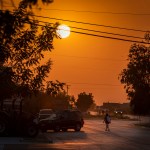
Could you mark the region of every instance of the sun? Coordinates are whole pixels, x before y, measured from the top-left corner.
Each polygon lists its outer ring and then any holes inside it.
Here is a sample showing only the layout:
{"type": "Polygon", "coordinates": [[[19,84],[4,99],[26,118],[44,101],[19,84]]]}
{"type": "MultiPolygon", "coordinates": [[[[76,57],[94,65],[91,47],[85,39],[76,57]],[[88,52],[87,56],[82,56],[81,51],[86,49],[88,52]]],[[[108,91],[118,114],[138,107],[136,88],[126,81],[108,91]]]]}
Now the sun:
{"type": "Polygon", "coordinates": [[[70,34],[70,27],[69,27],[66,25],[62,24],[58,26],[56,31],[57,35],[61,38],[67,38],[70,34]]]}

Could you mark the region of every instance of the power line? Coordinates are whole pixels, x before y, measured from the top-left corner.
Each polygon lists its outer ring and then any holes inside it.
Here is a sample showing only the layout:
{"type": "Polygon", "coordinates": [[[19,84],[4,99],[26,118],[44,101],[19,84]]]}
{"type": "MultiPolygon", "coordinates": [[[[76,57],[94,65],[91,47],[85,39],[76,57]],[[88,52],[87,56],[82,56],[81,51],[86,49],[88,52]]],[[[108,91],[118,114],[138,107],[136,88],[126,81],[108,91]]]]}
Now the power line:
{"type": "MultiPolygon", "coordinates": [[[[94,34],[87,33],[85,32],[72,31],[70,32],[81,34],[92,36],[104,38],[107,38],[117,40],[123,41],[130,42],[138,43],[149,44],[149,43],[142,41],[130,40],[121,38],[117,38],[113,37],[105,36],[94,34]]],[[[46,25],[42,25],[38,24],[38,26],[46,27],[44,26],[46,25]]]]}
{"type": "Polygon", "coordinates": [[[64,19],[56,18],[42,16],[36,15],[31,15],[33,16],[41,18],[45,18],[55,20],[64,21],[77,23],[81,24],[85,24],[95,26],[100,26],[109,28],[113,28],[125,30],[129,30],[133,31],[144,32],[144,33],[148,31],[144,30],[137,29],[129,28],[114,26],[104,25],[92,23],[77,21],[64,19]]]}
{"type": "MultiPolygon", "coordinates": [[[[77,27],[71,26],[68,27],[81,30],[83,30],[92,32],[101,33],[114,35],[127,37],[132,38],[136,38],[144,40],[144,38],[135,36],[128,35],[122,34],[118,34],[110,32],[105,32],[97,30],[95,30],[84,28],[77,27]]],[[[40,22],[44,23],[48,23],[48,22],[37,20],[40,22]]]]}
{"type": "MultiPolygon", "coordinates": [[[[149,16],[150,14],[150,13],[139,13],[125,12],[113,12],[101,11],[97,11],[83,10],[79,10],[69,9],[65,9],[51,8],[50,9],[46,8],[38,7],[40,8],[31,8],[33,9],[44,10],[61,11],[73,12],[82,13],[91,13],[98,14],[96,13],[101,14],[106,14],[121,15],[130,15],[139,16],[137,15],[142,16],[149,16]]],[[[12,5],[6,5],[8,6],[5,5],[4,7],[15,7],[15,5],[11,6],[12,5]]]]}
{"type": "MultiPolygon", "coordinates": [[[[144,33],[148,31],[149,30],[144,30],[129,28],[114,26],[112,26],[99,24],[84,22],[71,20],[58,18],[55,18],[42,16],[31,14],[29,15],[32,16],[33,16],[41,18],[45,18],[49,19],[62,21],[71,22],[82,24],[84,24],[94,26],[100,26],[108,28],[114,28],[123,30],[127,30],[140,32],[144,32],[144,33]]],[[[11,11],[10,11],[10,12],[14,13],[11,11]]],[[[3,9],[2,11],[4,11],[3,9]]]]}
{"type": "MultiPolygon", "coordinates": [[[[145,44],[149,44],[149,43],[142,41],[130,40],[121,38],[117,38],[113,37],[105,36],[94,34],[84,32],[80,32],[71,30],[71,32],[81,34],[92,36],[98,37],[111,39],[123,41],[129,42],[140,43],[145,44]]],[[[43,25],[37,25],[40,26],[45,26],[43,25]]]]}
{"type": "Polygon", "coordinates": [[[121,36],[133,38],[143,39],[145,38],[133,36],[122,34],[118,34],[110,32],[106,32],[94,30],[89,29],[85,28],[82,28],[70,26],[72,28],[83,30],[95,32],[108,34],[121,36]]]}
{"type": "MultiPolygon", "coordinates": [[[[74,31],[73,30],[70,32],[81,34],[92,36],[98,37],[111,39],[123,41],[130,42],[141,43],[146,44],[150,44],[148,43],[143,41],[131,40],[120,38],[113,37],[107,36],[103,36],[101,35],[88,33],[84,32],[74,31]]],[[[33,16],[45,18],[51,18],[49,17],[39,16],[35,15],[30,15],[33,16]]],[[[39,26],[46,26],[44,25],[36,24],[39,26]]],[[[128,29],[129,30],[135,30],[133,29],[128,29]]],[[[116,28],[118,27],[113,27],[116,28]]],[[[143,32],[145,31],[140,31],[143,32]]],[[[73,22],[72,20],[71,22],[73,22]]],[[[84,23],[83,21],[82,23],[84,23]]],[[[88,24],[90,24],[89,22],[88,24]]],[[[126,29],[127,31],[127,27],[126,29]]]]}
{"type": "MultiPolygon", "coordinates": [[[[138,13],[124,12],[107,12],[103,11],[105,12],[101,11],[94,11],[82,10],[78,10],[68,9],[70,10],[62,9],[55,9],[57,8],[51,9],[43,8],[39,8],[40,9],[47,10],[62,11],[68,11],[75,12],[88,13],[92,13],[96,14],[94,13],[106,14],[121,15],[137,15],[135,16],[139,15],[144,16],[145,15],[149,16],[150,14],[148,13],[138,13]]],[[[38,8],[34,8],[37,9],[38,9],[38,8]]]]}
{"type": "MultiPolygon", "coordinates": [[[[130,42],[134,42],[148,44],[147,42],[141,41],[131,40],[120,38],[106,36],[98,35],[99,34],[94,34],[83,32],[82,32],[71,30],[71,32],[82,34],[93,36],[99,37],[112,39],[125,41],[130,42]]],[[[89,30],[84,28],[80,28],[74,27],[74,28],[83,30],[92,31],[104,33],[109,34],[122,36],[135,38],[144,39],[144,38],[132,36],[125,35],[112,33],[108,32],[103,32],[95,30],[90,30],[89,28],[89,30]]],[[[44,21],[40,21],[38,22],[42,22],[44,21]]],[[[49,22],[45,22],[43,23],[47,23],[49,22]]]]}
{"type": "Polygon", "coordinates": [[[141,43],[145,44],[149,44],[149,43],[142,41],[131,40],[120,38],[113,37],[105,36],[94,34],[82,32],[74,31],[70,31],[72,32],[80,34],[88,35],[92,36],[105,38],[117,40],[129,42],[141,43]]]}
{"type": "MultiPolygon", "coordinates": [[[[105,36],[95,34],[85,33],[87,32],[82,32],[74,31],[72,30],[71,32],[85,35],[93,36],[98,37],[111,39],[123,41],[130,42],[139,43],[146,44],[150,44],[147,42],[142,41],[130,40],[121,38],[117,38],[113,37],[105,36]]],[[[43,25],[37,25],[40,26],[45,26],[43,25]]]]}
{"type": "Polygon", "coordinates": [[[124,60],[114,59],[105,58],[91,57],[84,57],[86,56],[82,57],[84,56],[80,56],[66,55],[54,55],[56,56],[69,57],[78,58],[91,59],[97,60],[101,60],[110,61],[108,60],[113,61],[126,61],[128,60],[124,60]]]}
{"type": "Polygon", "coordinates": [[[71,82],[67,82],[65,83],[74,84],[78,84],[82,85],[80,84],[85,85],[95,85],[100,86],[98,85],[103,86],[122,86],[122,85],[108,84],[94,83],[86,83],[82,82],[84,83],[71,82]]]}

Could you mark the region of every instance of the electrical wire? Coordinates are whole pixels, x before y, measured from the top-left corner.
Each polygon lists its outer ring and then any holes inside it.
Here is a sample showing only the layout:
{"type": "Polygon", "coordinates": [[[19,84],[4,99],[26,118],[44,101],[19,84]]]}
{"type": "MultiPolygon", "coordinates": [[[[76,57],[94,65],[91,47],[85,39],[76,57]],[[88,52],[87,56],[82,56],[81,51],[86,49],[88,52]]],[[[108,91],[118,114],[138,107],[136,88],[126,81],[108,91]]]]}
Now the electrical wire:
{"type": "Polygon", "coordinates": [[[54,8],[54,9],[40,8],[33,8],[36,9],[42,9],[40,10],[44,9],[42,10],[48,10],[61,11],[65,11],[70,12],[68,11],[72,12],[76,12],[79,13],[77,12],[86,13],[92,13],[96,14],[94,13],[106,14],[121,15],[135,15],[138,16],[136,15],[143,16],[149,16],[150,14],[148,13],[135,13],[125,12],[127,13],[123,12],[105,12],[95,11],[81,10],[73,10],[69,9],[71,10],[61,9],[54,8]]]}
{"type": "MultiPolygon", "coordinates": [[[[130,42],[134,42],[138,43],[149,44],[149,43],[143,41],[131,40],[120,38],[106,36],[98,35],[99,34],[94,34],[90,33],[82,32],[71,30],[71,32],[78,33],[79,34],[83,34],[93,36],[99,37],[112,39],[125,41],[130,42]]],[[[125,35],[112,33],[108,32],[102,32],[100,31],[87,29],[83,28],[73,27],[74,28],[84,30],[96,32],[104,33],[109,34],[122,36],[135,38],[144,39],[144,38],[132,36],[125,35]]],[[[42,22],[44,21],[40,21],[38,22],[42,22]]],[[[43,23],[47,23],[49,22],[45,22],[43,23]]]]}
{"type": "Polygon", "coordinates": [[[131,40],[120,38],[113,37],[105,36],[94,34],[84,32],[74,31],[73,30],[70,32],[81,34],[92,36],[98,37],[111,39],[123,41],[130,42],[141,43],[145,44],[149,44],[149,43],[142,41],[131,40]]]}
{"type": "Polygon", "coordinates": [[[83,30],[95,32],[100,33],[102,33],[114,35],[127,37],[132,38],[144,39],[145,38],[134,36],[122,34],[118,34],[110,32],[106,32],[102,31],[93,30],[85,28],[81,28],[72,26],[69,27],[73,28],[83,30]]]}
{"type": "MultiPolygon", "coordinates": [[[[85,35],[93,36],[98,37],[111,39],[123,41],[130,42],[138,43],[149,44],[148,42],[133,40],[132,40],[121,38],[112,37],[108,36],[104,36],[96,34],[89,33],[76,31],[75,30],[71,30],[71,32],[85,35]]],[[[116,27],[108,26],[106,27],[117,28],[126,30],[130,30],[144,32],[143,30],[139,30],[126,28],[116,27]]],[[[83,22],[73,21],[70,20],[70,22],[76,22],[77,23],[78,22],[79,23],[93,25],[101,26],[103,25],[95,24],[87,23],[83,22]]],[[[55,19],[59,20],[63,20],[65,19],[60,19],[47,17],[41,16],[33,15],[29,14],[32,16],[44,18],[55,19]]],[[[46,26],[44,25],[36,24],[39,26],[46,26]]]]}
{"type": "MultiPolygon", "coordinates": [[[[64,11],[71,12],[84,13],[88,13],[101,14],[105,14],[120,15],[126,15],[141,16],[149,16],[150,14],[150,13],[138,13],[124,12],[114,12],[100,11],[95,11],[85,10],[81,10],[67,9],[52,8],[49,9],[47,8],[38,7],[40,8],[33,8],[31,9],[42,10],[57,11],[64,11]]],[[[14,3],[13,6],[9,5],[5,5],[4,7],[15,7],[14,3]]]]}
{"type": "MultiPolygon", "coordinates": [[[[83,58],[83,56],[79,56],[67,55],[56,55],[56,54],[53,56],[57,56],[66,57],[77,58],[90,59],[104,61],[116,61],[114,62],[119,61],[119,62],[122,61],[128,61],[126,59],[122,60],[116,59],[102,58],[94,57],[88,57],[84,56],[83,58]]],[[[51,55],[53,55],[52,53],[51,55]]]]}
{"type": "MultiPolygon", "coordinates": [[[[98,37],[111,39],[116,40],[124,41],[129,42],[139,43],[146,44],[150,44],[147,42],[134,40],[130,40],[121,38],[112,37],[99,35],[98,34],[94,34],[83,32],[82,32],[71,30],[71,32],[85,35],[93,36],[98,37]]],[[[43,26],[44,28],[44,25],[37,24],[39,25],[37,26],[43,26]]]]}
{"type": "Polygon", "coordinates": [[[104,86],[123,86],[121,85],[110,84],[106,84],[94,83],[83,83],[85,82],[80,83],[66,82],[68,84],[78,84],[82,85],[80,84],[85,85],[91,85],[104,86]]]}
{"type": "Polygon", "coordinates": [[[121,27],[115,26],[104,25],[92,23],[77,21],[64,19],[56,18],[42,16],[36,15],[31,15],[33,16],[41,18],[45,18],[55,20],[63,21],[76,23],[80,24],[84,24],[94,26],[100,26],[110,28],[114,28],[124,30],[136,31],[141,32],[145,32],[143,33],[147,32],[147,30],[143,30],[130,28],[121,27]]]}
{"type": "MultiPolygon", "coordinates": [[[[82,28],[71,26],[68,27],[72,28],[82,30],[93,32],[101,33],[114,35],[127,37],[132,38],[136,38],[144,40],[144,38],[135,36],[128,35],[122,34],[118,34],[110,32],[105,32],[97,30],[88,29],[86,28],[82,28]]],[[[49,23],[47,22],[38,20],[39,22],[44,23],[49,23]]],[[[52,22],[52,24],[53,24],[53,23],[52,22]]]]}
{"type": "MultiPolygon", "coordinates": [[[[58,18],[47,17],[38,15],[30,14],[30,16],[32,16],[42,18],[56,20],[63,21],[72,22],[80,24],[84,24],[94,26],[100,26],[110,28],[114,28],[124,30],[134,31],[147,33],[146,32],[150,30],[144,30],[129,28],[114,26],[112,26],[99,24],[84,22],[71,20],[58,18]]],[[[11,11],[10,11],[10,12],[14,13],[11,11]]],[[[4,11],[6,10],[1,10],[4,11]]]]}

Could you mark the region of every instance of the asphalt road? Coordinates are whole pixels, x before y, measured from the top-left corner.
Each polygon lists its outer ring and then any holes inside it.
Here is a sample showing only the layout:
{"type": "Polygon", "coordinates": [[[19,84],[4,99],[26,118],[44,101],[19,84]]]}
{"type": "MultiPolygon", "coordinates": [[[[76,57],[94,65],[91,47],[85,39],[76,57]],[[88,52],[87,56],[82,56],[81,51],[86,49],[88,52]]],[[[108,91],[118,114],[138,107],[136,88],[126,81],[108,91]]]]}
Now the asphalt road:
{"type": "Polygon", "coordinates": [[[105,131],[105,127],[102,121],[103,120],[85,120],[85,124],[81,131],[82,132],[75,132],[72,130],[67,131],[69,132],[60,132],[56,133],[51,131],[49,131],[43,134],[41,132],[38,137],[34,139],[26,138],[16,138],[12,137],[8,138],[0,137],[0,150],[9,150],[13,149],[18,150],[24,150],[28,149],[29,150],[34,149],[42,150],[46,149],[63,150],[150,150],[150,129],[146,128],[139,127],[134,125],[135,121],[112,120],[112,122],[110,126],[111,132],[105,131]]]}

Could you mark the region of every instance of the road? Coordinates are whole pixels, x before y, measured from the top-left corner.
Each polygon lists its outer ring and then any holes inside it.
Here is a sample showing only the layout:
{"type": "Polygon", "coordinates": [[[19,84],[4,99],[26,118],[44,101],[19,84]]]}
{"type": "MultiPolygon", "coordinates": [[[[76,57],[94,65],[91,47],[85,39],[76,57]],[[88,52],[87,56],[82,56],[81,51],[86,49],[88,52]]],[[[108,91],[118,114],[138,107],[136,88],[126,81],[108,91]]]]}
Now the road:
{"type": "Polygon", "coordinates": [[[75,132],[72,130],[67,131],[69,132],[60,132],[56,133],[51,131],[46,132],[48,133],[41,134],[38,140],[24,139],[17,140],[13,140],[18,142],[2,142],[2,136],[0,139],[0,150],[8,150],[13,149],[17,150],[22,149],[20,150],[31,149],[36,149],[40,150],[49,149],[60,150],[58,149],[67,150],[100,150],[150,150],[150,129],[137,126],[133,124],[137,122],[135,121],[112,120],[112,122],[110,126],[111,132],[105,131],[105,127],[102,121],[103,120],[85,120],[85,123],[84,128],[82,128],[81,132],[75,132]]]}

